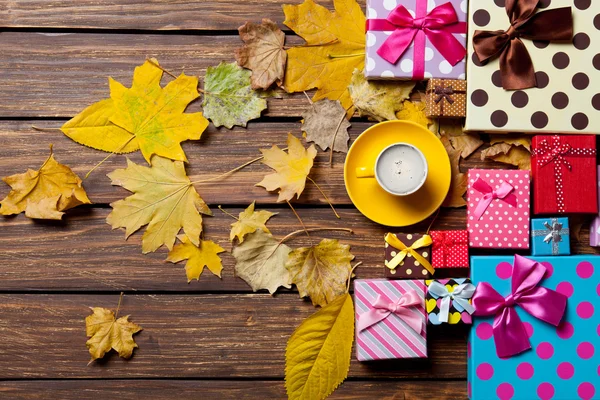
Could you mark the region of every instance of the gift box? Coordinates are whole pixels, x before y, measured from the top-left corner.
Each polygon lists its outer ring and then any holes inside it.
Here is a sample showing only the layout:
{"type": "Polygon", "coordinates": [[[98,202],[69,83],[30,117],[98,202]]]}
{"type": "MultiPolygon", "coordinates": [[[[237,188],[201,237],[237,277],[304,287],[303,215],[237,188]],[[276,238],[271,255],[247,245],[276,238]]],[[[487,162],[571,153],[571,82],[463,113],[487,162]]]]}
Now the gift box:
{"type": "Polygon", "coordinates": [[[410,358],[427,358],[426,321],[427,316],[424,305],[425,291],[425,285],[423,280],[402,280],[368,279],[354,281],[354,292],[356,319],[356,348],[358,361],[410,358]]]}
{"type": "Polygon", "coordinates": [[[539,135],[532,138],[532,157],[531,161],[534,193],[534,214],[575,213],[598,213],[597,183],[596,140],[594,136],[575,135],[563,136],[555,135],[551,136],[539,135]]]}
{"type": "Polygon", "coordinates": [[[598,314],[600,310],[600,256],[571,256],[518,258],[515,263],[514,257],[480,256],[471,258],[471,279],[477,287],[472,303],[476,307],[468,347],[468,388],[470,399],[505,399],[520,400],[543,399],[598,399],[600,395],[600,381],[598,377],[600,342],[598,314]],[[481,312],[489,315],[481,316],[481,312]]]}
{"type": "Polygon", "coordinates": [[[427,84],[425,100],[426,107],[425,110],[426,116],[432,118],[460,118],[466,116],[466,91],[467,83],[463,80],[439,79],[430,79],[427,84]]]}
{"type": "MultiPolygon", "coordinates": [[[[589,238],[590,242],[590,246],[596,247],[600,247],[600,215],[597,215],[592,222],[590,227],[589,238]]],[[[597,186],[598,193],[597,194],[599,203],[600,201],[600,181],[597,186]]],[[[597,171],[599,177],[600,175],[600,167],[599,165],[597,171]]],[[[600,203],[599,205],[599,212],[600,210],[600,203]]]]}
{"type": "Polygon", "coordinates": [[[424,279],[429,278],[433,275],[434,270],[431,264],[431,251],[430,247],[432,242],[431,236],[413,233],[414,234],[405,234],[399,233],[397,234],[387,233],[384,238],[385,256],[384,254],[385,277],[389,279],[424,279]]]}
{"type": "Polygon", "coordinates": [[[441,325],[442,323],[455,324],[471,324],[474,310],[471,299],[475,290],[475,287],[468,278],[455,278],[449,279],[426,280],[427,291],[426,298],[426,307],[429,323],[435,325],[441,325]]]}
{"type": "Polygon", "coordinates": [[[529,249],[530,193],[530,182],[529,171],[515,170],[489,170],[471,169],[468,173],[467,208],[467,225],[469,233],[469,246],[477,248],[498,248],[529,249]]]}
{"type": "Polygon", "coordinates": [[[435,268],[469,268],[468,230],[453,230],[451,231],[431,231],[430,235],[432,239],[432,266],[435,268]]]}
{"type": "Polygon", "coordinates": [[[365,75],[367,79],[393,79],[420,80],[432,78],[444,78],[465,79],[466,51],[466,0],[367,0],[367,22],[365,75]]]}
{"type": "Polygon", "coordinates": [[[600,96],[597,91],[600,84],[600,67],[597,1],[585,1],[561,0],[544,1],[524,0],[514,1],[478,0],[469,2],[469,38],[467,63],[468,77],[468,93],[466,130],[472,131],[503,132],[600,133],[600,96]],[[515,10],[506,10],[513,5],[515,10]],[[515,38],[507,45],[510,37],[515,38]],[[504,34],[510,28],[510,35],[504,34]]]}
{"type": "Polygon", "coordinates": [[[568,218],[563,217],[561,218],[540,218],[532,219],[531,225],[532,245],[532,255],[537,256],[545,256],[550,255],[554,256],[561,255],[570,255],[570,248],[569,225],[568,218]]]}

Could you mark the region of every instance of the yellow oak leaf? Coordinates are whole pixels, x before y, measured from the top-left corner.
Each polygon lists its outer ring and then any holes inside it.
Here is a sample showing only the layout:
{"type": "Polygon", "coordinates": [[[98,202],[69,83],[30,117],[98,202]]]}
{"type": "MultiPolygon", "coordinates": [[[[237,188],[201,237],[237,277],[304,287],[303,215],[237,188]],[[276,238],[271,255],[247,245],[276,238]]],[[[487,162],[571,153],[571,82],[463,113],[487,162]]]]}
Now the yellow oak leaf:
{"type": "Polygon", "coordinates": [[[451,167],[451,182],[450,189],[447,196],[442,205],[444,207],[456,208],[465,206],[467,202],[463,199],[467,189],[467,175],[461,172],[459,166],[461,155],[461,150],[453,148],[447,135],[444,135],[440,138],[449,156],[451,167]]]}
{"type": "Polygon", "coordinates": [[[288,270],[286,269],[285,264],[291,249],[260,229],[253,233],[249,234],[244,242],[233,248],[232,255],[236,260],[235,269],[236,275],[248,283],[255,292],[261,289],[267,289],[272,295],[281,286],[291,288],[291,278],[288,270]]]}
{"type": "Polygon", "coordinates": [[[300,140],[290,133],[287,140],[288,148],[288,154],[274,145],[271,149],[261,150],[264,157],[262,162],[275,170],[277,172],[268,175],[260,182],[255,186],[262,186],[268,191],[273,191],[279,189],[279,193],[278,202],[289,201],[296,195],[298,199],[305,187],[306,180],[310,172],[313,165],[313,161],[317,153],[316,146],[312,145],[307,149],[304,148],[300,140]]]}
{"type": "Polygon", "coordinates": [[[198,78],[182,74],[163,88],[159,85],[163,74],[156,60],[148,60],[141,66],[135,68],[131,89],[110,78],[109,79],[111,98],[94,104],[84,110],[77,116],[63,125],[62,130],[68,137],[81,144],[104,151],[116,153],[127,153],[139,149],[149,164],[153,154],[174,160],[188,161],[180,143],[186,140],[198,140],[208,125],[208,121],[203,117],[202,113],[183,113],[189,103],[198,97],[198,78]]]}
{"type": "Polygon", "coordinates": [[[310,296],[313,305],[324,306],[346,291],[346,283],[350,276],[351,266],[350,261],[355,258],[350,252],[350,246],[341,244],[336,239],[324,239],[316,246],[295,249],[290,253],[286,266],[292,277],[292,283],[296,285],[299,291],[300,297],[310,296]]]}
{"type": "Polygon", "coordinates": [[[59,163],[55,160],[51,146],[50,155],[38,170],[28,170],[24,173],[4,177],[3,181],[9,185],[12,190],[0,203],[0,215],[11,215],[18,214],[24,211],[27,217],[37,219],[49,219],[60,220],[64,214],[64,211],[81,204],[91,204],[83,187],[81,179],[67,166],[59,163]]]}
{"type": "Polygon", "coordinates": [[[326,8],[310,0],[306,0],[301,5],[284,5],[283,9],[286,17],[284,23],[307,42],[305,46],[294,47],[288,50],[288,60],[284,82],[285,89],[290,92],[304,91],[314,88],[318,89],[313,98],[315,102],[324,98],[339,100],[344,109],[351,109],[352,103],[348,89],[354,69],[362,70],[364,66],[365,53],[365,17],[359,4],[354,0],[334,0],[335,12],[331,12],[326,8]]]}
{"type": "Polygon", "coordinates": [[[284,48],[285,40],[285,35],[279,28],[276,23],[265,17],[260,24],[255,24],[249,21],[238,29],[240,37],[245,43],[244,46],[236,50],[235,55],[240,66],[252,70],[252,75],[251,80],[253,89],[267,89],[275,82],[280,83],[284,77],[287,54],[284,48]]]}
{"type": "Polygon", "coordinates": [[[366,116],[379,121],[398,119],[395,113],[403,108],[403,101],[407,99],[417,83],[413,81],[370,81],[366,80],[361,70],[355,69],[352,76],[351,82],[348,88],[355,107],[357,108],[360,116],[366,116]]]}
{"type": "Polygon", "coordinates": [[[191,242],[197,246],[201,243],[199,237],[202,230],[202,218],[201,214],[212,215],[207,205],[198,194],[186,174],[184,164],[179,161],[173,161],[157,156],[153,156],[151,167],[138,165],[127,159],[128,168],[115,170],[108,175],[114,185],[122,186],[134,194],[125,199],[112,203],[113,211],[107,216],[107,223],[111,225],[113,229],[120,228],[125,228],[127,238],[143,226],[149,224],[142,238],[142,247],[143,253],[153,252],[164,244],[171,251],[177,235],[182,228],[191,242]]]}
{"type": "Polygon", "coordinates": [[[230,241],[233,241],[237,237],[239,244],[243,242],[246,235],[254,232],[257,230],[261,230],[266,233],[271,234],[265,224],[272,216],[277,214],[265,210],[255,211],[255,202],[252,202],[243,212],[239,213],[239,219],[235,223],[231,224],[230,241]]]}
{"type": "Polygon", "coordinates": [[[403,102],[403,108],[395,114],[399,120],[407,120],[412,121],[427,128],[433,122],[425,116],[425,102],[414,102],[407,100],[403,102]]]}
{"type": "Polygon", "coordinates": [[[85,318],[86,326],[86,334],[90,339],[86,343],[91,356],[91,361],[101,358],[112,349],[118,352],[119,356],[127,359],[131,357],[134,349],[138,347],[132,336],[143,329],[134,323],[128,321],[129,316],[121,317],[117,319],[112,311],[105,308],[97,307],[91,308],[93,313],[85,318]]]}
{"type": "Polygon", "coordinates": [[[286,348],[285,384],[289,400],[303,400],[324,399],[332,393],[347,377],[350,365],[352,345],[354,337],[354,308],[351,296],[347,293],[341,295],[324,307],[303,321],[289,339],[286,348]]]}
{"type": "Polygon", "coordinates": [[[222,269],[223,269],[221,260],[218,254],[226,251],[215,242],[201,240],[199,246],[192,243],[186,235],[178,236],[182,243],[175,245],[168,255],[166,261],[176,263],[184,260],[188,260],[185,267],[188,283],[194,279],[199,280],[205,266],[215,275],[220,278],[222,269]]]}

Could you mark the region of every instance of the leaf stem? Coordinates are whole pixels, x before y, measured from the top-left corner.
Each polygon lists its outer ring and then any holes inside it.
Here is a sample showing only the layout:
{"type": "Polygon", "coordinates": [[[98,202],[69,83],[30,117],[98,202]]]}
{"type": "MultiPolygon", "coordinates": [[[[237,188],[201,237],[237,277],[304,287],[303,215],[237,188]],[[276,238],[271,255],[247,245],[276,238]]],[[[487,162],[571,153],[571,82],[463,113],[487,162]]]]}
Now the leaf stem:
{"type": "Polygon", "coordinates": [[[314,47],[323,46],[336,43],[340,40],[336,38],[328,42],[311,44],[306,44],[298,46],[285,46],[283,47],[286,51],[287,50],[294,48],[299,48],[314,47]]]}
{"type": "Polygon", "coordinates": [[[303,229],[303,230],[310,239],[310,235],[305,225],[299,215],[296,211],[292,205],[289,201],[290,200],[286,200],[287,203],[296,217],[300,223],[303,229]]]}
{"type": "Polygon", "coordinates": [[[338,55],[332,54],[328,54],[328,58],[332,59],[339,58],[348,58],[360,56],[364,56],[365,55],[364,51],[363,53],[345,54],[336,54],[338,55]]]}
{"type": "Polygon", "coordinates": [[[337,126],[332,139],[330,147],[330,154],[329,161],[330,167],[333,167],[333,157],[335,141],[339,130],[343,121],[347,118],[347,114],[350,109],[355,105],[353,104],[346,108],[344,113],[337,126]]]}
{"type": "Polygon", "coordinates": [[[41,128],[34,125],[32,125],[31,128],[37,131],[63,131],[59,128],[41,128]]]}
{"type": "Polygon", "coordinates": [[[121,292],[120,295],[118,304],[117,308],[115,312],[115,318],[116,320],[120,309],[120,308],[124,294],[124,292],[121,292]]]}
{"type": "Polygon", "coordinates": [[[116,154],[125,148],[136,136],[132,135],[122,146],[115,151],[112,152],[97,164],[85,175],[84,179],[87,179],[91,174],[94,170],[95,170],[107,160],[107,159],[116,154]]]}
{"type": "Polygon", "coordinates": [[[163,72],[176,79],[177,79],[177,76],[176,76],[169,71],[165,69],[155,62],[149,58],[147,58],[146,61],[163,71],[163,72]]]}
{"type": "Polygon", "coordinates": [[[307,176],[307,179],[315,185],[320,192],[324,197],[328,204],[329,204],[335,215],[338,219],[342,219],[336,211],[333,205],[329,199],[328,197],[317,183],[311,178],[307,176]]]}
{"type": "Polygon", "coordinates": [[[225,214],[233,218],[234,219],[239,221],[239,218],[236,217],[230,213],[224,210],[221,205],[218,205],[218,209],[222,211],[225,214]]]}
{"type": "MultiPolygon", "coordinates": [[[[352,234],[355,232],[351,229],[347,228],[336,228],[330,227],[332,228],[312,228],[306,229],[306,231],[310,232],[327,231],[342,231],[347,232],[352,234]]],[[[282,239],[280,240],[279,244],[282,244],[293,237],[299,235],[297,234],[305,233],[305,230],[298,230],[287,235],[282,239]]]]}
{"type": "Polygon", "coordinates": [[[350,285],[354,270],[359,266],[362,265],[363,261],[359,262],[352,267],[350,271],[347,283],[347,286],[346,293],[350,293],[349,292],[350,285]]]}
{"type": "Polygon", "coordinates": [[[431,222],[428,227],[426,231],[426,234],[429,234],[429,232],[434,223],[438,216],[440,212],[441,208],[440,206],[437,211],[431,222]]]}

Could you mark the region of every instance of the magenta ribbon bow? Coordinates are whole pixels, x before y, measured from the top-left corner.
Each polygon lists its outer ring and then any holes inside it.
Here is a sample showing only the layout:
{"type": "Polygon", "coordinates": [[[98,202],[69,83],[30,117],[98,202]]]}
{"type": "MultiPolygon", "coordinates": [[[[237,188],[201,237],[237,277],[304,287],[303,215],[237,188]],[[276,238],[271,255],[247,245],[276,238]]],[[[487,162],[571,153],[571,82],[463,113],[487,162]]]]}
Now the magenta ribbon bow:
{"type": "Polygon", "coordinates": [[[392,313],[396,315],[418,334],[420,334],[423,326],[423,317],[419,314],[410,309],[419,305],[423,305],[424,299],[415,292],[417,291],[410,289],[395,302],[390,301],[380,295],[376,298],[372,309],[358,317],[357,328],[359,332],[385,319],[392,313]]]}
{"type": "Polygon", "coordinates": [[[513,193],[514,187],[507,182],[503,182],[498,189],[494,190],[492,188],[489,184],[480,178],[472,184],[473,188],[483,194],[483,196],[480,200],[474,212],[474,216],[478,221],[480,219],[493,200],[499,199],[514,207],[517,207],[517,196],[513,193]]]}
{"type": "Polygon", "coordinates": [[[517,305],[534,317],[557,327],[566,311],[567,296],[553,290],[537,286],[544,276],[546,269],[542,264],[515,254],[511,286],[511,293],[505,298],[501,295],[487,282],[479,283],[472,299],[472,303],[476,310],[474,316],[487,316],[494,315],[493,332],[497,355],[501,358],[506,358],[520,353],[531,348],[527,332],[523,323],[515,310],[517,305]]]}
{"type": "Polygon", "coordinates": [[[415,19],[404,6],[400,5],[390,13],[386,19],[367,19],[367,30],[382,31],[394,31],[377,50],[377,54],[390,63],[395,64],[405,52],[413,41],[415,42],[414,50],[413,79],[424,79],[425,36],[443,57],[453,66],[459,63],[466,55],[466,48],[454,37],[453,33],[466,33],[466,22],[458,22],[458,17],[453,5],[449,2],[436,7],[426,15],[427,0],[417,0],[415,19]]]}

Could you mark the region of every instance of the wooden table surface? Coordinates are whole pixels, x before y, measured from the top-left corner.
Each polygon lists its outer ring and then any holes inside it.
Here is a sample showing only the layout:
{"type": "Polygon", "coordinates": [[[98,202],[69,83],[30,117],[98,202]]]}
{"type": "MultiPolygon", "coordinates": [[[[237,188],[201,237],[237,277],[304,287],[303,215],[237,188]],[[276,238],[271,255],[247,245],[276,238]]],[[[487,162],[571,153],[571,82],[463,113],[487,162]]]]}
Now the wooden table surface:
{"type": "MultiPolygon", "coordinates": [[[[165,263],[166,249],[145,256],[141,254],[140,233],[125,241],[123,230],[111,230],[104,220],[110,211],[109,203],[128,195],[123,189],[111,186],[106,174],[125,165],[125,156],[113,156],[83,183],[94,205],[70,210],[62,222],[31,221],[22,215],[0,219],[0,397],[34,399],[131,398],[159,399],[168,398],[284,398],[284,351],[288,337],[303,319],[315,311],[310,302],[299,299],[296,291],[281,290],[275,297],[263,292],[253,293],[247,284],[233,275],[233,256],[224,252],[222,280],[205,271],[200,280],[187,284],[182,264],[165,263]],[[88,366],[84,319],[93,305],[115,309],[121,291],[125,293],[121,311],[145,329],[134,337],[139,347],[128,362],[112,354],[88,366]]],[[[38,167],[48,155],[48,145],[54,144],[56,158],[82,176],[107,154],[74,143],[58,131],[36,132],[30,126],[57,127],[91,103],[108,96],[108,75],[129,86],[134,67],[155,56],[167,70],[203,76],[207,67],[233,60],[233,50],[241,45],[236,29],[248,20],[258,22],[265,16],[283,25],[282,0],[3,0],[0,5],[0,173],[1,177],[38,167]]],[[[457,399],[466,398],[466,329],[430,327],[428,336],[430,357],[426,360],[403,360],[373,364],[358,363],[353,356],[348,379],[330,398],[457,399]]],[[[302,93],[269,100],[269,110],[245,129],[216,129],[211,125],[199,141],[183,144],[190,161],[189,174],[193,180],[211,178],[259,155],[258,150],[277,144],[284,147],[287,131],[300,136],[300,114],[309,104],[302,93]]],[[[359,278],[382,277],[383,227],[366,220],[352,205],[344,189],[342,172],[344,156],[336,153],[333,168],[328,167],[328,154],[319,152],[311,177],[321,184],[343,218],[337,221],[318,191],[310,184],[296,205],[307,227],[350,227],[355,234],[322,233],[350,244],[357,260],[364,264],[355,271],[359,278]]],[[[281,237],[299,227],[289,207],[276,203],[276,196],[255,185],[269,169],[256,163],[226,179],[196,186],[216,215],[205,219],[205,235],[230,250],[228,239],[231,219],[217,210],[217,204],[235,215],[255,199],[259,208],[280,212],[268,224],[274,235],[281,237]]],[[[465,228],[465,209],[443,210],[432,227],[442,229],[465,228]]],[[[462,163],[462,170],[473,167],[500,168],[501,164],[481,161],[479,151],[462,163]]],[[[373,122],[354,117],[350,134],[353,140],[373,122]]],[[[288,45],[302,42],[286,28],[288,45]]],[[[588,246],[573,243],[575,252],[593,252],[588,246]]],[[[306,238],[298,237],[290,245],[307,245],[306,238]]],[[[424,232],[430,220],[410,229],[424,232]]],[[[144,162],[139,152],[129,155],[134,162],[144,162]]],[[[10,190],[2,183],[0,197],[10,190]]],[[[188,110],[201,109],[197,101],[188,110]]],[[[588,241],[585,230],[580,241],[588,241]]],[[[319,2],[331,8],[331,1],[319,2]]]]}

